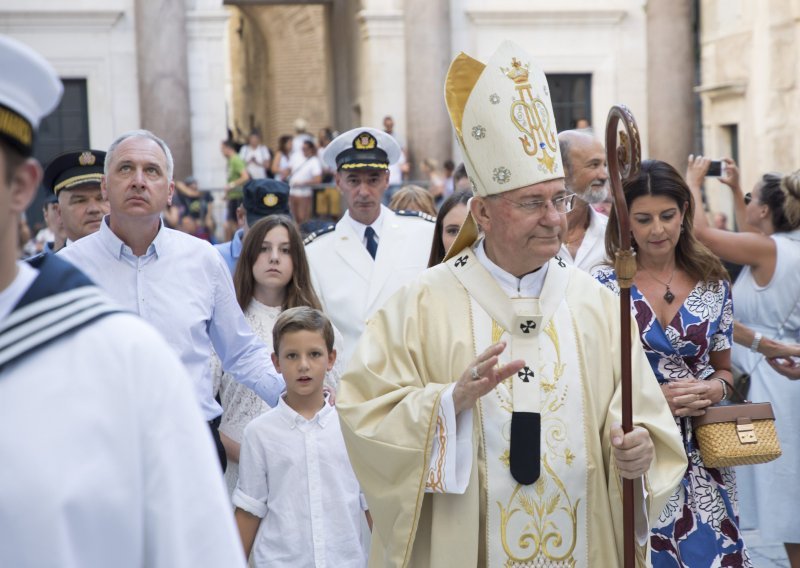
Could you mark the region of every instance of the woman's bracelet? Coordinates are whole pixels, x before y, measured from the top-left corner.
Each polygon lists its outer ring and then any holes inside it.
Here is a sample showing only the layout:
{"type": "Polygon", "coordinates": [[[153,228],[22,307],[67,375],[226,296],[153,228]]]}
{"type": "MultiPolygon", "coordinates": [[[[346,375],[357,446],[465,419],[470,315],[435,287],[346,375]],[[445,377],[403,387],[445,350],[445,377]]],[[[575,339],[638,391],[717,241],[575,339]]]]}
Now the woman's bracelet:
{"type": "Polygon", "coordinates": [[[727,400],[728,398],[728,390],[729,386],[727,381],[721,377],[712,377],[715,379],[721,382],[723,391],[722,398],[721,400],[727,400]]]}
{"type": "Polygon", "coordinates": [[[758,349],[763,336],[760,332],[755,332],[754,337],[754,338],[750,347],[750,350],[755,353],[758,353],[758,349]]]}

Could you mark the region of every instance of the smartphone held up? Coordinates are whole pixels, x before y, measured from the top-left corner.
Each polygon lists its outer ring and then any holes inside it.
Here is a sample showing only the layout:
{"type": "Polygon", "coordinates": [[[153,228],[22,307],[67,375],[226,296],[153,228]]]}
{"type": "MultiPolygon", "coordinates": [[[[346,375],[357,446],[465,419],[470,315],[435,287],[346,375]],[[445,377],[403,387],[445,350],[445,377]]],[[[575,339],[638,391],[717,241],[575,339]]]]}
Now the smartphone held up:
{"type": "Polygon", "coordinates": [[[724,177],[726,172],[726,163],[721,160],[711,160],[708,170],[705,177],[724,177]]]}

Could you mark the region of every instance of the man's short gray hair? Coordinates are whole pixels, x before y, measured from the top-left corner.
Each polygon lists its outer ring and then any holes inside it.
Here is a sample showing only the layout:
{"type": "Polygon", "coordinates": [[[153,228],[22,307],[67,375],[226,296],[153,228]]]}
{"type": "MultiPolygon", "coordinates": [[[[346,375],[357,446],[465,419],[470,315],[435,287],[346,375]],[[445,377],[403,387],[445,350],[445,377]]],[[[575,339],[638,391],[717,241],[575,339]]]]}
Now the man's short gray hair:
{"type": "Polygon", "coordinates": [[[112,142],[107,151],[104,166],[104,175],[108,175],[111,162],[113,161],[113,156],[117,148],[125,139],[138,137],[149,139],[155,142],[161,148],[165,155],[167,164],[167,176],[169,181],[173,180],[174,161],[170,150],[168,146],[164,141],[148,130],[143,129],[139,129],[126,132],[121,135],[112,142]]]}

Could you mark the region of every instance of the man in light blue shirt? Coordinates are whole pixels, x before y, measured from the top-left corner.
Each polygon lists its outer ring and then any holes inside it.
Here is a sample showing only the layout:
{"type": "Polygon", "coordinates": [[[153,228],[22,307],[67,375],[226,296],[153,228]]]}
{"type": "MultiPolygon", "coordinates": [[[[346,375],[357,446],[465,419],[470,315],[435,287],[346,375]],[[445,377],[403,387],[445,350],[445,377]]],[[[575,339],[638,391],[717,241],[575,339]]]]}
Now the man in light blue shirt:
{"type": "Polygon", "coordinates": [[[282,214],[289,215],[288,199],[289,195],[289,186],[285,182],[267,178],[249,180],[243,187],[243,202],[236,212],[242,227],[236,231],[231,241],[214,245],[223,257],[232,275],[235,271],[236,264],[241,253],[243,239],[249,229],[259,220],[269,215],[282,214]]]}
{"type": "Polygon", "coordinates": [[[159,329],[168,343],[178,354],[193,380],[196,394],[205,418],[209,421],[224,468],[225,458],[217,430],[221,408],[214,398],[209,362],[213,346],[224,367],[235,379],[251,388],[272,407],[285,386],[282,377],[275,371],[268,349],[253,333],[237,303],[231,278],[225,262],[209,243],[165,227],[159,216],[173,197],[174,185],[172,179],[173,163],[170,151],[164,142],[149,131],[139,130],[123,134],[111,144],[106,156],[102,190],[109,203],[110,214],[104,218],[99,231],[82,239],[61,252],[62,257],[77,266],[122,306],[138,314],[159,329]]]}

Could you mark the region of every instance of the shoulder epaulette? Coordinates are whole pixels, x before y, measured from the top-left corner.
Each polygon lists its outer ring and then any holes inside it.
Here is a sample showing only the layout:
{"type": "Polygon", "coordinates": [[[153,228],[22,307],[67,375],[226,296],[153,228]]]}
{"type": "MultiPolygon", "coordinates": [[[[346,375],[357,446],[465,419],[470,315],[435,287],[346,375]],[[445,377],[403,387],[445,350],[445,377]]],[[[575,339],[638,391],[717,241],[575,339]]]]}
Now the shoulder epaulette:
{"type": "Polygon", "coordinates": [[[394,212],[401,216],[418,217],[430,222],[435,222],[437,218],[428,214],[423,212],[417,211],[402,210],[398,210],[394,212]]]}
{"type": "Polygon", "coordinates": [[[332,232],[335,228],[335,224],[330,224],[330,225],[311,233],[304,239],[303,244],[307,245],[312,242],[319,237],[328,233],[332,232]]]}

